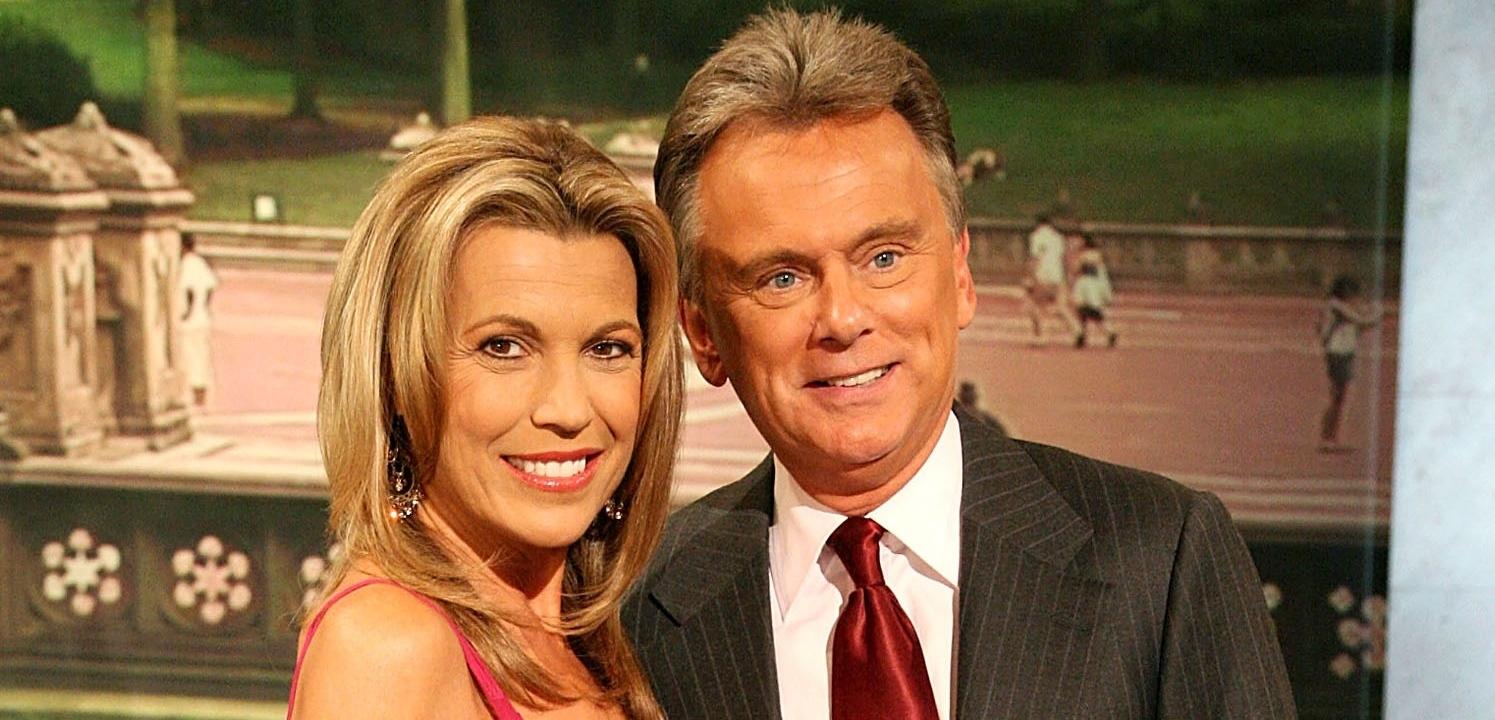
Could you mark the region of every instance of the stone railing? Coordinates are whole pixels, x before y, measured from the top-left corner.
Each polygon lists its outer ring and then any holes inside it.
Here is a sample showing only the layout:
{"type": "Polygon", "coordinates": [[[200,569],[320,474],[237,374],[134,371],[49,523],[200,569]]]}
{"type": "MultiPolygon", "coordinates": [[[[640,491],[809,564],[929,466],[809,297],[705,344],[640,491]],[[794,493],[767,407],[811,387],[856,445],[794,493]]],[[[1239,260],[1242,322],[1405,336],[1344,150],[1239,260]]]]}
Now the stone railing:
{"type": "MultiPolygon", "coordinates": [[[[1399,233],[1379,234],[1364,230],[1336,228],[1178,225],[1097,223],[1079,225],[1099,240],[1111,275],[1120,287],[1167,292],[1216,293],[1250,292],[1309,295],[1321,294],[1337,273],[1353,274],[1369,287],[1381,267],[1388,295],[1394,295],[1399,284],[1401,241],[1399,233]]],[[[186,221],[181,228],[196,235],[205,257],[225,265],[330,271],[348,234],[347,229],[234,222],[186,221]]],[[[969,223],[972,242],[970,261],[978,282],[1016,284],[1021,278],[1031,220],[975,218],[969,223]]]]}
{"type": "MultiPolygon", "coordinates": [[[[1378,233],[1366,230],[1339,228],[1128,224],[1096,222],[1079,224],[1078,231],[1094,235],[1105,257],[1109,273],[1119,289],[1145,289],[1153,291],[1222,294],[1246,292],[1276,294],[1317,295],[1324,292],[1337,274],[1351,274],[1369,288],[1380,277],[1387,297],[1397,294],[1401,268],[1401,237],[1399,232],[1378,233]]],[[[1014,284],[1020,280],[1026,256],[1026,240],[1032,221],[979,218],[970,221],[971,244],[970,264],[978,282],[1014,284]]]]}
{"type": "MultiPolygon", "coordinates": [[[[327,548],[325,486],[317,472],[260,476],[248,471],[197,476],[157,471],[131,471],[58,458],[33,458],[23,464],[0,464],[0,637],[0,692],[46,688],[282,701],[286,696],[296,649],[298,619],[323,585],[333,549],[327,548]]],[[[1251,540],[1250,549],[1263,581],[1264,598],[1275,622],[1303,717],[1377,716],[1384,644],[1386,545],[1352,533],[1338,538],[1251,540]]]]}
{"type": "Polygon", "coordinates": [[[294,656],[299,613],[320,587],[330,558],[322,535],[327,521],[323,486],[296,488],[278,482],[183,480],[146,474],[135,478],[91,473],[72,461],[33,460],[24,466],[0,467],[0,622],[0,692],[17,687],[284,700],[294,656]]]}

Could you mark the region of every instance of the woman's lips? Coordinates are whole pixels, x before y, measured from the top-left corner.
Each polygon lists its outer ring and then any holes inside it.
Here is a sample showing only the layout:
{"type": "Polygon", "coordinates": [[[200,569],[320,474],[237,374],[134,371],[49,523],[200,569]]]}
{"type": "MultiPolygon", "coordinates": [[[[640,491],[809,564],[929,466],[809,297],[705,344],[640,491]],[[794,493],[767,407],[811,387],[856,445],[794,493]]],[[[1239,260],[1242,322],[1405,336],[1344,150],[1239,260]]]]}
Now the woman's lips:
{"type": "Polygon", "coordinates": [[[596,450],[540,453],[517,456],[502,456],[503,460],[520,480],[536,488],[551,492],[572,492],[586,487],[595,474],[597,462],[602,453],[596,450]]]}

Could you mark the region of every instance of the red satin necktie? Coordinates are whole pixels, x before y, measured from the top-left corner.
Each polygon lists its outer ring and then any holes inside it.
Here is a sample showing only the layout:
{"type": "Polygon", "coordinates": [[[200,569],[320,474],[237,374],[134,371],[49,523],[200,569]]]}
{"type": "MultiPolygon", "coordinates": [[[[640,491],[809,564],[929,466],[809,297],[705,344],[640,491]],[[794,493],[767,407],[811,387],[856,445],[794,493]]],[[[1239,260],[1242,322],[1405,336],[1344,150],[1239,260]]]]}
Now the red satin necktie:
{"type": "Polygon", "coordinates": [[[831,720],[867,720],[873,718],[897,718],[901,720],[938,720],[936,706],[919,640],[913,626],[884,580],[879,559],[879,541],[885,530],[875,522],[863,517],[848,517],[826,541],[842,561],[855,585],[840,615],[833,634],[831,678],[831,720]]]}

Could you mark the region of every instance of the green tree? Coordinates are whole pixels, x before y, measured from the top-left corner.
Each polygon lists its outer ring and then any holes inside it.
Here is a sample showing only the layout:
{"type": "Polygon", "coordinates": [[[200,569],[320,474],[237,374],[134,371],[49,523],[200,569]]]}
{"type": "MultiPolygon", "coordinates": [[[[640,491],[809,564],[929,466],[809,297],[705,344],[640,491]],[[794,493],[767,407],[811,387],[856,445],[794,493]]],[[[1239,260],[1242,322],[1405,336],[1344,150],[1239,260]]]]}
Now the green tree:
{"type": "Polygon", "coordinates": [[[467,22],[465,0],[441,0],[443,9],[441,31],[441,97],[440,116],[443,124],[450,125],[467,120],[471,115],[471,83],[469,67],[467,22]]]}
{"type": "Polygon", "coordinates": [[[1102,79],[1108,74],[1109,68],[1105,45],[1108,8],[1106,0],[1079,0],[1077,11],[1077,75],[1081,81],[1094,81],[1102,79]]]}
{"type": "Polygon", "coordinates": [[[143,121],[145,134],[168,161],[174,164],[181,163],[185,158],[179,108],[180,75],[176,33],[176,16],[174,0],[147,0],[145,7],[146,23],[146,67],[143,100],[143,121]]]}
{"type": "Polygon", "coordinates": [[[314,0],[295,0],[293,10],[294,66],[294,101],[291,113],[293,117],[320,119],[322,115],[317,99],[319,80],[319,65],[317,55],[314,18],[314,0]]]}

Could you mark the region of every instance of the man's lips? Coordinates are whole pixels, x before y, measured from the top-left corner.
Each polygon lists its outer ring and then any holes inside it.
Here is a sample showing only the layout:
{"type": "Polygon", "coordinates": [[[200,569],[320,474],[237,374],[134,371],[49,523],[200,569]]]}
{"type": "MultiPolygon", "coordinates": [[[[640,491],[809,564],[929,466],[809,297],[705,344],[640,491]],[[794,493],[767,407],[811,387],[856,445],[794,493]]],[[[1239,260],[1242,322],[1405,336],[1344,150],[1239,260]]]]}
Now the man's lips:
{"type": "Polygon", "coordinates": [[[830,376],[807,383],[807,387],[816,388],[857,388],[869,385],[883,378],[895,368],[897,363],[877,366],[843,375],[830,376]]]}

